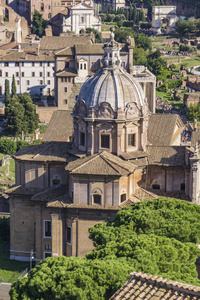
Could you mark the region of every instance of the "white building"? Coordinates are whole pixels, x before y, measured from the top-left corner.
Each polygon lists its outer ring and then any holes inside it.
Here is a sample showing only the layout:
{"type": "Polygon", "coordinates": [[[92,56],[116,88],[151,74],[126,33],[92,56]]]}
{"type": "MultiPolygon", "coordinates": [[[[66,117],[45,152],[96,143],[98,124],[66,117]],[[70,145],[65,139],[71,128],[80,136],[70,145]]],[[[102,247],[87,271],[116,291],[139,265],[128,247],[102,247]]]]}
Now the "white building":
{"type": "Polygon", "coordinates": [[[88,5],[85,3],[81,2],[81,3],[72,6],[70,10],[70,15],[66,17],[64,15],[63,19],[62,30],[64,32],[71,31],[75,33],[76,34],[84,33],[87,27],[88,28],[93,28],[99,31],[101,31],[101,21],[100,17],[95,16],[94,8],[92,6],[88,5]]]}
{"type": "Polygon", "coordinates": [[[22,52],[15,50],[8,54],[0,57],[0,95],[4,96],[4,91],[5,79],[8,79],[10,82],[10,88],[11,86],[13,74],[15,77],[17,91],[17,95],[25,92],[29,92],[32,98],[36,95],[52,95],[54,92],[54,66],[55,64],[54,59],[54,55],[51,53],[46,53],[38,50],[38,53],[30,53],[22,51],[22,52]]]}
{"type": "Polygon", "coordinates": [[[176,12],[176,6],[153,6],[152,9],[152,29],[155,34],[160,34],[162,29],[162,27],[164,27],[166,31],[166,33],[171,33],[175,28],[176,23],[178,20],[176,12]]]}

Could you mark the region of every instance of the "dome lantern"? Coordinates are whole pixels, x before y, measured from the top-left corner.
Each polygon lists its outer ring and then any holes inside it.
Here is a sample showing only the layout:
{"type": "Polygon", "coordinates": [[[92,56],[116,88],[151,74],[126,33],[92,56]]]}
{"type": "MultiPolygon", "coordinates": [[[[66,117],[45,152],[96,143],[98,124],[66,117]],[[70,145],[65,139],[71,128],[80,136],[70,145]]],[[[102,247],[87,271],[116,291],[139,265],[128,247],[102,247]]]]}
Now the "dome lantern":
{"type": "Polygon", "coordinates": [[[114,40],[115,35],[114,34],[114,30],[112,26],[110,29],[111,30],[110,37],[110,41],[109,43],[105,43],[103,48],[104,50],[104,57],[102,61],[104,67],[114,68],[118,67],[118,68],[122,66],[122,62],[120,56],[120,44],[114,40]]]}

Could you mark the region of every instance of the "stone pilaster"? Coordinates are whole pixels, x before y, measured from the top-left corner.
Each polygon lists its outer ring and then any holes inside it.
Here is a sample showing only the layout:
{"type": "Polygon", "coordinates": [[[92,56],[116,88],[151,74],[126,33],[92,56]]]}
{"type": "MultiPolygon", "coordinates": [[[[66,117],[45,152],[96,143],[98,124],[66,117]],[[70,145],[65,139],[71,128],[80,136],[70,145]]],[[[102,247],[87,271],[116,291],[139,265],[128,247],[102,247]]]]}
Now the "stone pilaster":
{"type": "Polygon", "coordinates": [[[198,143],[196,143],[194,155],[190,158],[191,168],[191,200],[192,202],[197,204],[200,205],[200,197],[199,184],[200,166],[200,159],[198,151],[198,143]]]}
{"type": "Polygon", "coordinates": [[[58,256],[63,255],[63,229],[62,218],[60,214],[51,214],[52,226],[52,256],[58,256]]]}

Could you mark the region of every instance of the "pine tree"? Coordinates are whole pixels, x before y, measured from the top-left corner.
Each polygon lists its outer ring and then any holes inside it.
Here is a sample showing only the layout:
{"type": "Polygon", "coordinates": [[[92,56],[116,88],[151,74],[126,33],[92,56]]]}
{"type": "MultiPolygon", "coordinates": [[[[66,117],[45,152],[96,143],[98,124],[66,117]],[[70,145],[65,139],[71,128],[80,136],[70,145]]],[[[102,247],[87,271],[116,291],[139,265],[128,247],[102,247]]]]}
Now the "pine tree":
{"type": "Polygon", "coordinates": [[[13,73],[12,82],[12,86],[11,91],[12,97],[15,96],[16,96],[16,88],[15,77],[13,73]]]}
{"type": "Polygon", "coordinates": [[[7,78],[5,81],[5,116],[7,119],[8,108],[9,103],[10,105],[10,88],[9,81],[7,78]]]}

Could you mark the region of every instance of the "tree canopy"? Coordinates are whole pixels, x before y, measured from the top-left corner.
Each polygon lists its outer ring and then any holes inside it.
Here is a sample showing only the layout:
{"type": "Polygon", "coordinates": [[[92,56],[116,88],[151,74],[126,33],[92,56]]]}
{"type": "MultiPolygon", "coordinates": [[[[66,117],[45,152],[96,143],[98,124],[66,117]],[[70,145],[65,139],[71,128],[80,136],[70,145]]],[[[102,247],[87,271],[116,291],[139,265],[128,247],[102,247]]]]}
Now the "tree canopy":
{"type": "Polygon", "coordinates": [[[11,134],[16,135],[20,135],[23,129],[24,133],[33,133],[38,126],[39,120],[39,118],[37,114],[36,115],[35,107],[29,94],[25,93],[18,96],[13,96],[9,105],[8,106],[7,111],[8,125],[8,129],[11,134]]]}
{"type": "Polygon", "coordinates": [[[130,272],[135,271],[141,271],[145,273],[164,277],[164,278],[196,285],[200,285],[200,280],[198,280],[195,265],[195,261],[200,255],[200,251],[197,246],[200,240],[200,206],[175,199],[168,199],[161,197],[160,198],[137,203],[131,207],[125,208],[118,212],[113,222],[103,223],[97,224],[89,230],[91,239],[92,239],[96,248],[85,256],[85,258],[70,258],[64,257],[52,258],[48,258],[43,262],[39,263],[29,274],[27,278],[23,278],[12,285],[11,292],[11,300],[26,299],[26,300],[43,299],[108,299],[129,277],[130,272]]]}
{"type": "Polygon", "coordinates": [[[32,24],[31,28],[31,32],[34,34],[35,34],[40,37],[43,37],[41,36],[45,35],[45,29],[47,25],[47,21],[43,19],[42,13],[41,15],[37,10],[35,10],[33,16],[32,24]]]}

